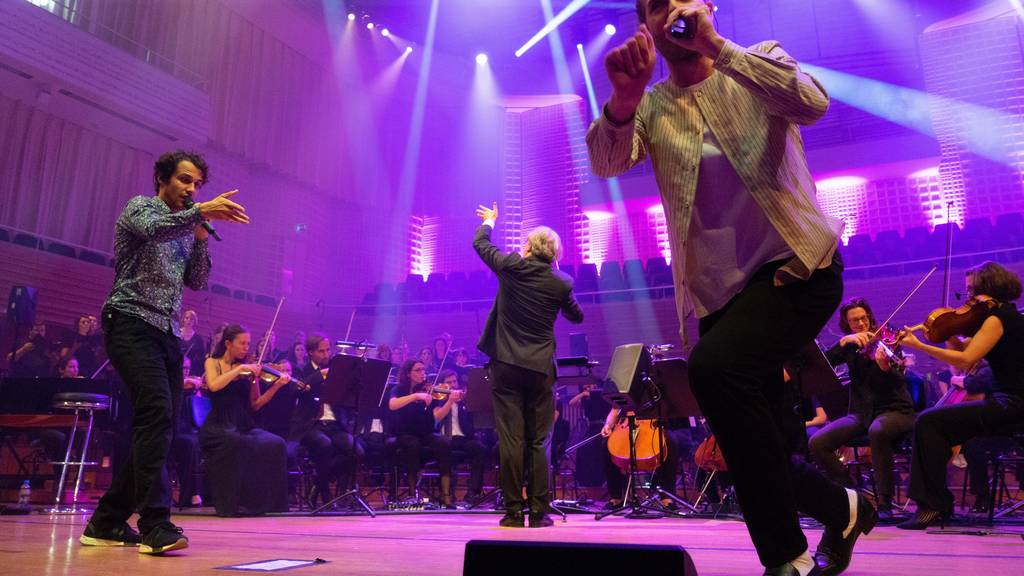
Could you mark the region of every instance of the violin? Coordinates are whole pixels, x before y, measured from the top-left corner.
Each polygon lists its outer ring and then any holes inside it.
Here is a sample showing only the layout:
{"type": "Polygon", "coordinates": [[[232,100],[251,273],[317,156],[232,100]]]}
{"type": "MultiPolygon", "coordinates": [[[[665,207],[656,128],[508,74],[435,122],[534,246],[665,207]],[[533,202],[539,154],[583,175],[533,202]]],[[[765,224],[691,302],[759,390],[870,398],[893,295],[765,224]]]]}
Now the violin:
{"type": "MultiPolygon", "coordinates": [[[[659,425],[656,420],[636,420],[635,441],[636,464],[638,471],[647,472],[654,472],[663,462],[667,453],[667,444],[659,425]]],[[[608,438],[608,449],[612,462],[625,474],[629,474],[630,464],[630,444],[628,420],[622,419],[608,438]]]]}
{"type": "Polygon", "coordinates": [[[300,391],[304,391],[310,389],[309,385],[304,382],[300,379],[294,376],[285,373],[282,369],[282,365],[269,363],[265,363],[261,365],[260,380],[268,385],[272,385],[283,377],[288,376],[291,382],[294,382],[300,391]]]}
{"type": "Polygon", "coordinates": [[[973,337],[981,327],[984,322],[1000,304],[996,299],[981,300],[972,296],[964,305],[956,308],[948,307],[937,308],[930,313],[924,322],[906,329],[906,331],[912,331],[921,330],[928,341],[933,344],[937,344],[948,341],[955,336],[973,337]]]}

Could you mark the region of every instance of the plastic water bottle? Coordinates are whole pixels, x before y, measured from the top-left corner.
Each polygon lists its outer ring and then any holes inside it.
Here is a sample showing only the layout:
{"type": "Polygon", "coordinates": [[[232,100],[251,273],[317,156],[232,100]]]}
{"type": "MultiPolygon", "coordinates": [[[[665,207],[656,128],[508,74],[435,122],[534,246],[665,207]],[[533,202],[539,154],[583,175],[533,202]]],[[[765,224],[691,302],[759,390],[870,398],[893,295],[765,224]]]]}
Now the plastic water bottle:
{"type": "Polygon", "coordinates": [[[31,490],[30,481],[26,479],[21,486],[19,491],[18,498],[18,507],[27,507],[30,505],[31,495],[31,490]]]}

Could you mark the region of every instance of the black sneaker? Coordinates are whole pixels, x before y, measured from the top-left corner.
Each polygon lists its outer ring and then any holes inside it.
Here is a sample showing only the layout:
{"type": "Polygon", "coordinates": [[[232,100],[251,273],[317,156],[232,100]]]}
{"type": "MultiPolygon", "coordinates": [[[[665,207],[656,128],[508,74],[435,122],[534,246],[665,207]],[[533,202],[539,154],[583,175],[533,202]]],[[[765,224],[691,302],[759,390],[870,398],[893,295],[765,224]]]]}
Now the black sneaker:
{"type": "Polygon", "coordinates": [[[97,528],[95,524],[90,520],[79,540],[82,545],[89,546],[106,546],[110,547],[119,546],[136,546],[140,544],[142,539],[139,534],[126,523],[116,529],[106,530],[97,528]]]}
{"type": "Polygon", "coordinates": [[[165,522],[152,529],[143,536],[139,549],[139,553],[156,555],[175,550],[183,549],[188,547],[188,539],[183,534],[183,529],[169,522],[165,522]]]}
{"type": "Polygon", "coordinates": [[[529,528],[538,528],[549,527],[554,525],[554,521],[547,514],[543,514],[537,515],[531,514],[529,517],[529,528]]]}

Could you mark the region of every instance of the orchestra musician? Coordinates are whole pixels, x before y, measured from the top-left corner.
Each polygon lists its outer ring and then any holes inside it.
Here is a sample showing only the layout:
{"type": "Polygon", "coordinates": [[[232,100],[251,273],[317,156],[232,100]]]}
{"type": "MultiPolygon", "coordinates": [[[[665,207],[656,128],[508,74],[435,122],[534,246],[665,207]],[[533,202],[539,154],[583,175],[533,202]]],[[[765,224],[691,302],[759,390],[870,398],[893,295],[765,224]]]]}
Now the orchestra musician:
{"type": "Polygon", "coordinates": [[[201,155],[180,151],[162,155],[155,163],[153,178],[156,196],[137,196],[128,201],[115,226],[115,276],[113,288],[103,308],[102,319],[107,355],[126,387],[133,408],[132,455],[121,470],[116,472],[110,489],[103,496],[79,540],[83,545],[104,546],[139,545],[139,553],[159,554],[189,546],[182,530],[170,521],[171,489],[164,469],[173,434],[173,408],[181,394],[183,373],[179,323],[183,287],[205,290],[211,266],[208,247],[209,232],[202,226],[208,220],[249,223],[244,207],[231,200],[238,190],[229,191],[209,201],[192,203],[196,192],[207,180],[209,170],[201,155]],[[138,510],[140,537],[126,522],[138,510]]]}
{"type": "Polygon", "coordinates": [[[966,282],[970,308],[979,308],[983,312],[980,326],[963,330],[970,339],[964,344],[942,348],[922,342],[910,329],[905,330],[900,344],[904,347],[922,351],[939,360],[966,372],[982,359],[988,362],[992,376],[989,392],[983,400],[971,401],[929,409],[919,415],[915,426],[910,481],[908,493],[918,506],[912,518],[897,527],[905,529],[923,529],[952,516],[954,497],[947,487],[947,466],[953,447],[978,436],[1010,433],[1024,422],[1024,317],[1013,303],[1021,296],[1021,283],[1017,274],[990,260],[967,271],[966,282]]]}
{"type": "Polygon", "coordinates": [[[442,439],[448,442],[453,454],[458,453],[464,454],[470,465],[470,474],[468,487],[464,500],[471,503],[478,499],[482,492],[484,471],[488,454],[487,448],[476,437],[471,413],[466,408],[464,387],[460,383],[458,375],[454,370],[443,370],[439,376],[439,387],[454,391],[450,394],[435,394],[432,408],[442,439]]]}
{"type": "MultiPolygon", "coordinates": [[[[437,460],[441,486],[440,504],[446,508],[453,508],[451,497],[451,445],[435,432],[436,424],[452,410],[450,405],[446,408],[442,405],[435,407],[430,389],[433,385],[427,380],[426,365],[418,359],[411,359],[404,362],[399,369],[397,385],[392,389],[388,404],[390,412],[391,431],[396,437],[396,457],[406,473],[410,495],[416,496],[418,476],[424,462],[432,458],[437,460]]],[[[463,395],[461,390],[452,390],[444,404],[460,401],[463,395]]]]}
{"type": "Polygon", "coordinates": [[[287,447],[284,439],[256,426],[254,415],[271,401],[276,392],[291,381],[287,374],[277,379],[267,392],[260,392],[259,376],[263,369],[260,365],[246,362],[251,338],[248,331],[237,325],[229,325],[223,332],[221,341],[217,342],[205,365],[204,380],[213,406],[200,429],[199,437],[201,449],[207,460],[207,478],[210,497],[218,515],[227,516],[288,511],[287,447]]]}
{"type": "Polygon", "coordinates": [[[308,450],[316,471],[316,480],[313,493],[309,497],[309,505],[315,508],[318,498],[325,503],[330,500],[330,481],[336,477],[343,484],[355,473],[356,451],[362,448],[354,439],[354,415],[345,407],[334,407],[319,399],[329,372],[328,366],[331,354],[331,344],[324,334],[314,333],[308,336],[306,342],[308,361],[305,372],[300,376],[309,389],[298,392],[289,435],[290,440],[299,442],[308,450]]]}
{"type": "Polygon", "coordinates": [[[913,429],[915,416],[913,405],[902,370],[891,364],[880,348],[864,352],[878,327],[870,304],[862,298],[854,298],[841,305],[839,312],[839,326],[845,335],[824,354],[833,367],[844,363],[849,367],[850,383],[850,410],[849,415],[833,420],[809,439],[809,450],[813,458],[833,480],[845,486],[852,485],[847,470],[835,452],[856,437],[867,435],[870,443],[878,515],[880,520],[889,521],[893,516],[892,502],[893,488],[893,456],[895,444],[913,429]]]}

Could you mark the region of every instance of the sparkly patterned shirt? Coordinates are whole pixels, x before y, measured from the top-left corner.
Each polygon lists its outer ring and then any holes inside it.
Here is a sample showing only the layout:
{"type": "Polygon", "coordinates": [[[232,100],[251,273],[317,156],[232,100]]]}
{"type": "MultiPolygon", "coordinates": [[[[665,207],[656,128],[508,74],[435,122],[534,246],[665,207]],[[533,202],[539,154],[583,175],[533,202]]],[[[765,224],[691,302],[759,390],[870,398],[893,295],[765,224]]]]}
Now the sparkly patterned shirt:
{"type": "Polygon", "coordinates": [[[136,196],[129,201],[117,221],[115,231],[115,248],[116,270],[114,284],[105,306],[139,318],[161,330],[180,337],[180,313],[183,285],[196,290],[206,289],[211,266],[207,241],[195,240],[194,227],[202,221],[198,206],[174,213],[158,196],[136,196]]]}

